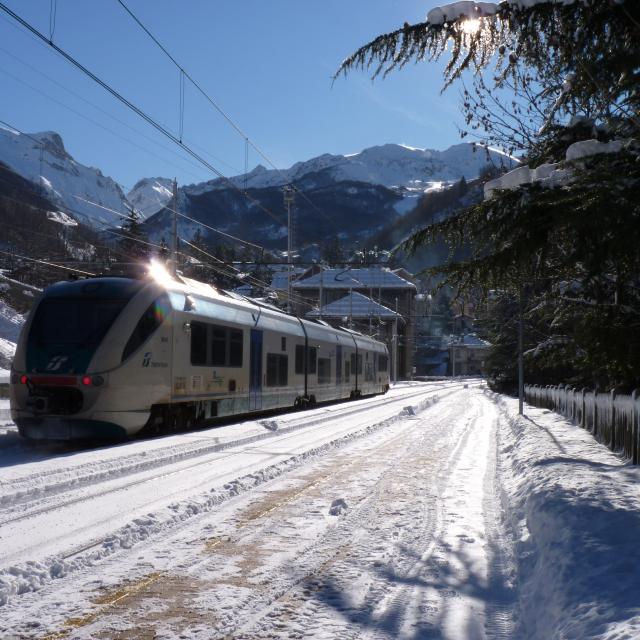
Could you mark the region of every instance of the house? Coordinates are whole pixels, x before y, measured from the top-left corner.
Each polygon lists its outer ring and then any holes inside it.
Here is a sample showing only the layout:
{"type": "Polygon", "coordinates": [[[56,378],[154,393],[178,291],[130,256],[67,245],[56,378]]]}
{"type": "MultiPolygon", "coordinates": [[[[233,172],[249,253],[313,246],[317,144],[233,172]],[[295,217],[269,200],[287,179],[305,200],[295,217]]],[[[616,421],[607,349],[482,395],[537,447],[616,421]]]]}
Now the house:
{"type": "Polygon", "coordinates": [[[491,345],[474,334],[466,334],[450,336],[448,343],[448,349],[450,354],[449,363],[448,374],[454,376],[480,376],[484,375],[484,363],[489,349],[491,345]]]}
{"type": "MultiPolygon", "coordinates": [[[[382,336],[388,343],[390,351],[395,347],[391,342],[393,333],[387,323],[392,323],[393,319],[384,315],[389,311],[398,314],[397,330],[398,342],[398,378],[409,378],[412,374],[413,363],[414,313],[416,286],[387,268],[378,265],[364,268],[335,268],[325,269],[308,277],[299,277],[292,285],[292,290],[295,297],[294,308],[299,315],[306,315],[309,311],[309,306],[325,309],[335,302],[342,301],[338,308],[345,310],[345,305],[364,305],[366,317],[358,320],[365,320],[365,333],[368,333],[369,308],[371,311],[371,329],[374,334],[383,326],[382,336]],[[351,295],[355,293],[360,294],[362,298],[351,295]],[[376,309],[381,313],[374,313],[376,309]],[[363,298],[369,301],[364,303],[363,298]]],[[[339,317],[349,317],[349,313],[342,313],[339,317]]]]}

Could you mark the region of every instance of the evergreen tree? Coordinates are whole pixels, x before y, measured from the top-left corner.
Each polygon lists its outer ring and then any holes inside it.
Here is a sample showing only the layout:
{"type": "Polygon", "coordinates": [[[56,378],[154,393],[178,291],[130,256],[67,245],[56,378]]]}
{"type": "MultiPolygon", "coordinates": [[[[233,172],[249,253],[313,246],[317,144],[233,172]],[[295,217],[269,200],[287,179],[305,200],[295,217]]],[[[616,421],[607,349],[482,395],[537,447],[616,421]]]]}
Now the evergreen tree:
{"type": "Polygon", "coordinates": [[[120,241],[120,248],[125,257],[134,262],[140,262],[146,260],[149,255],[149,249],[148,240],[142,228],[140,220],[140,215],[132,208],[128,208],[127,217],[124,222],[121,229],[123,237],[120,241]]]}
{"type": "Polygon", "coordinates": [[[340,71],[373,66],[375,75],[399,68],[411,61],[449,56],[444,79],[445,87],[472,72],[473,89],[463,86],[461,109],[468,129],[486,144],[496,144],[521,153],[531,169],[555,162],[541,171],[557,170],[563,179],[526,181],[517,188],[496,189],[489,198],[443,221],[437,221],[415,234],[405,245],[411,251],[444,237],[451,248],[450,261],[434,270],[458,290],[497,290],[509,300],[524,294],[530,301],[526,316],[540,332],[540,341],[530,349],[530,361],[549,375],[563,375],[576,382],[634,386],[640,382],[640,209],[636,195],[640,186],[640,145],[632,139],[640,134],[640,4],[626,0],[587,0],[570,3],[542,2],[523,8],[513,0],[498,4],[452,5],[431,11],[427,21],[380,36],[344,61],[340,71]],[[588,141],[595,154],[572,153],[574,143],[588,141]],[[616,140],[613,150],[596,144],[616,140]],[[463,8],[467,15],[452,13],[463,8]]]}

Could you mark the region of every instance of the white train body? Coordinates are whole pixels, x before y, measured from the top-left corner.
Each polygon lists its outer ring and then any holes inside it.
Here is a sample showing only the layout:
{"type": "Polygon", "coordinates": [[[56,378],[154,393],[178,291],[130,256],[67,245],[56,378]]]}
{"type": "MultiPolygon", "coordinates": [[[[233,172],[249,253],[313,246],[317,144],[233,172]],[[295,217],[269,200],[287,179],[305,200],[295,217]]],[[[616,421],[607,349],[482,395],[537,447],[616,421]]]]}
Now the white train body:
{"type": "Polygon", "coordinates": [[[272,307],[222,292],[193,280],[164,277],[149,280],[102,278],[57,283],[45,290],[27,319],[19,340],[13,364],[10,395],[12,416],[22,435],[32,439],[118,438],[130,436],[146,428],[186,428],[206,424],[216,418],[386,392],[390,383],[387,346],[363,335],[290,316],[272,307]]]}

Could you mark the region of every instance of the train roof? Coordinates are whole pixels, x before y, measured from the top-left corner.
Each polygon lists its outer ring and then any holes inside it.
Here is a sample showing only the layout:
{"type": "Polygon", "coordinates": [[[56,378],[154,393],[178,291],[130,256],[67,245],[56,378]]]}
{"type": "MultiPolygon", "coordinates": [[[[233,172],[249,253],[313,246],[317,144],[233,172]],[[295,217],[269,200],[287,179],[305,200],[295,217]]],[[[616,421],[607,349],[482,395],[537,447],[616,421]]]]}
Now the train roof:
{"type": "Polygon", "coordinates": [[[367,343],[374,343],[384,348],[384,344],[374,339],[352,330],[334,327],[319,319],[303,318],[288,314],[273,305],[214,287],[209,284],[182,276],[171,276],[162,266],[155,264],[150,271],[148,279],[137,279],[122,277],[102,277],[71,281],[63,281],[52,285],[44,290],[43,297],[81,297],[129,299],[148,286],[156,286],[169,292],[173,307],[184,311],[188,305],[187,296],[191,298],[196,309],[208,315],[215,315],[206,311],[209,304],[221,304],[234,309],[257,321],[256,310],[270,328],[277,329],[276,321],[283,321],[296,324],[308,334],[310,338],[318,338],[328,332],[333,333],[339,342],[352,345],[354,338],[362,347],[367,343]],[[185,296],[179,299],[175,294],[185,296]]]}

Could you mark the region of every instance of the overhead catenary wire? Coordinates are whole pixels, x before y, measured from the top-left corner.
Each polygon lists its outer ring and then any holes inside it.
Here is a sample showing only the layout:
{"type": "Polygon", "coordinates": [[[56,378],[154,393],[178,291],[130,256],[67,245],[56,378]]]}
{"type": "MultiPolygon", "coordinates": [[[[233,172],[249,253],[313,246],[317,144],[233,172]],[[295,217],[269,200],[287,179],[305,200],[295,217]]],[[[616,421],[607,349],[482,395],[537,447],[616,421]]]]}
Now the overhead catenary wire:
{"type": "MultiPolygon", "coordinates": [[[[6,49],[0,46],[0,51],[11,58],[69,94],[151,143],[175,156],[182,161],[199,170],[201,166],[188,157],[183,156],[174,148],[162,143],[121,119],[64,85],[6,49]]],[[[109,129],[82,114],[78,114],[112,134],[137,147],[156,158],[160,158],[169,164],[180,169],[201,182],[203,177],[181,167],[173,161],[158,155],[156,151],[152,151],[109,129]]],[[[240,172],[237,168],[189,140],[191,146],[199,149],[214,161],[221,164],[238,173],[240,172]]],[[[24,85],[53,101],[56,100],[43,91],[36,89],[22,80],[24,85]]],[[[44,44],[29,33],[35,42],[48,50],[48,45],[44,44]]],[[[59,105],[69,110],[73,109],[62,102],[56,101],[59,105]]],[[[7,23],[17,29],[18,27],[12,23],[7,21],[7,23]]]]}
{"type": "MultiPolygon", "coordinates": [[[[199,247],[189,242],[182,238],[179,238],[179,240],[210,258],[226,266],[227,266],[225,262],[216,257],[199,247]]],[[[270,284],[251,275],[249,275],[240,279],[255,283],[264,288],[270,288],[270,284]]],[[[307,306],[313,309],[316,307],[300,296],[292,296],[291,299],[301,305],[307,306]]],[[[237,273],[233,274],[237,279],[241,272],[230,264],[229,266],[237,273]]],[[[209,266],[215,270],[216,268],[210,265],[209,266]]]]}
{"type": "Polygon", "coordinates": [[[21,255],[11,252],[0,250],[0,254],[2,254],[21,259],[31,262],[42,264],[51,267],[62,269],[66,271],[78,273],[96,278],[96,274],[89,272],[64,266],[46,261],[21,255]]]}
{"type": "Polygon", "coordinates": [[[0,1],[0,9],[38,38],[46,43],[67,61],[78,69],[162,134],[176,144],[213,173],[223,180],[281,225],[283,224],[278,216],[249,194],[241,189],[231,180],[199,154],[183,142],[165,127],[143,110],[137,106],[106,82],[100,78],[72,56],[53,42],[49,42],[45,35],[30,23],[0,1]]]}
{"type": "MultiPolygon", "coordinates": [[[[174,213],[178,216],[230,239],[259,250],[263,252],[267,251],[264,247],[238,237],[206,224],[176,210],[166,205],[162,207],[171,213],[174,213]]],[[[127,218],[128,216],[103,205],[93,202],[77,195],[73,195],[73,197],[86,203],[121,216],[122,217],[127,218]]]]}
{"type": "MultiPolygon", "coordinates": [[[[267,250],[261,246],[238,237],[206,224],[178,211],[174,211],[170,206],[164,206],[168,211],[184,218],[189,221],[202,226],[212,231],[230,239],[259,250],[264,253],[267,250]]],[[[97,203],[91,201],[78,195],[72,194],[72,197],[126,219],[129,216],[104,205],[97,203]]],[[[36,143],[43,149],[44,147],[43,142],[29,134],[22,132],[11,124],[5,121],[0,119],[0,124],[24,135],[36,143]]],[[[86,214],[67,206],[62,207],[72,214],[84,216],[86,214]]]]}
{"type": "MultiPolygon", "coordinates": [[[[284,178],[286,184],[290,184],[290,180],[262,149],[258,146],[228,114],[183,67],[166,48],[122,0],[116,0],[134,21],[180,71],[182,79],[186,78],[243,139],[245,143],[245,191],[246,189],[246,176],[248,169],[248,149],[249,145],[275,170],[284,178]]],[[[292,184],[292,186],[311,207],[328,221],[332,220],[311,201],[305,193],[292,184]]],[[[184,108],[184,84],[181,84],[181,114],[184,108]]]]}

